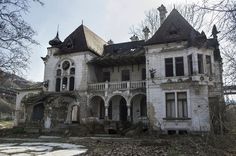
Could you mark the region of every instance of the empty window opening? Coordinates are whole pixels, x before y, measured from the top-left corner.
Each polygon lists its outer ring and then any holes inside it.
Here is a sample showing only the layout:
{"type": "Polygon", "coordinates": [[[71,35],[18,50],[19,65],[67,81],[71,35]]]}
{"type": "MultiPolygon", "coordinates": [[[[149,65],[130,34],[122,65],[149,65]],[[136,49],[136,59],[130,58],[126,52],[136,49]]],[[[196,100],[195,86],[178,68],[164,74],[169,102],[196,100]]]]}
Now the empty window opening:
{"type": "Polygon", "coordinates": [[[212,75],[212,69],[211,56],[207,55],[206,56],[206,66],[207,74],[208,76],[212,75]]]}
{"type": "Polygon", "coordinates": [[[203,55],[202,54],[198,54],[198,72],[199,74],[203,74],[204,73],[203,64],[203,55]]]}
{"type": "Polygon", "coordinates": [[[130,71],[128,70],[122,70],[122,81],[129,81],[130,79],[130,71]]]}
{"type": "Polygon", "coordinates": [[[75,74],[75,68],[71,68],[70,70],[70,74],[73,75],[75,74]]]}
{"type": "Polygon", "coordinates": [[[56,90],[55,88],[56,92],[58,92],[60,91],[61,80],[62,79],[58,78],[56,80],[56,90]]]}
{"type": "Polygon", "coordinates": [[[146,80],[146,69],[144,67],[142,70],[142,80],[146,80]]]}
{"type": "Polygon", "coordinates": [[[175,60],[176,76],[184,76],[184,64],[183,57],[176,57],[175,60]]]}
{"type": "Polygon", "coordinates": [[[188,71],[189,75],[193,75],[193,64],[192,55],[188,55],[187,59],[188,57],[188,71]]]}
{"type": "Polygon", "coordinates": [[[165,58],[165,69],[166,77],[172,77],[173,75],[173,58],[165,58]]]}
{"type": "Polygon", "coordinates": [[[106,81],[110,82],[110,72],[103,72],[103,82],[107,82],[106,81]]]}
{"type": "Polygon", "coordinates": [[[69,90],[69,91],[73,91],[74,89],[74,81],[75,83],[74,77],[70,77],[69,90]]]}
{"type": "Polygon", "coordinates": [[[67,77],[64,77],[62,81],[62,90],[68,89],[67,88],[67,84],[68,80],[67,77]]]}
{"type": "Polygon", "coordinates": [[[173,135],[177,134],[176,130],[169,130],[167,131],[168,135],[173,135]]]}

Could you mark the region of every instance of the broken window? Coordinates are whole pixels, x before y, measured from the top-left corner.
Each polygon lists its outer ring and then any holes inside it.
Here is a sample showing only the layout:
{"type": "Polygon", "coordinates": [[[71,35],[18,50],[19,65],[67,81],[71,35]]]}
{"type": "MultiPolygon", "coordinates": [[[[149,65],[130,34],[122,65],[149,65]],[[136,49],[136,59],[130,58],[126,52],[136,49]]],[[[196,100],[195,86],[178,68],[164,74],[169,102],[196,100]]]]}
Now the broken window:
{"type": "Polygon", "coordinates": [[[203,55],[202,54],[198,54],[198,72],[199,74],[203,74],[204,73],[203,64],[203,55]]]}
{"type": "Polygon", "coordinates": [[[176,117],[175,104],[175,93],[166,93],[166,117],[169,118],[174,118],[176,117]]]}
{"type": "Polygon", "coordinates": [[[176,57],[175,60],[176,76],[184,76],[184,66],[183,57],[176,57]]]}
{"type": "Polygon", "coordinates": [[[129,81],[130,79],[130,71],[128,70],[122,70],[121,74],[122,72],[122,79],[121,77],[122,81],[129,81]]]}
{"type": "Polygon", "coordinates": [[[107,82],[106,81],[110,82],[110,72],[103,72],[103,82],[107,82]]]}
{"type": "Polygon", "coordinates": [[[64,77],[62,81],[62,90],[68,89],[67,88],[67,81],[68,81],[67,77],[64,77]]]}
{"type": "Polygon", "coordinates": [[[70,74],[73,75],[75,74],[75,68],[71,68],[70,70],[70,74]]]}
{"type": "Polygon", "coordinates": [[[60,91],[61,80],[62,79],[58,78],[56,80],[56,90],[55,88],[56,92],[58,92],[60,91]]]}
{"type": "Polygon", "coordinates": [[[212,75],[212,69],[211,56],[207,55],[206,56],[206,71],[208,76],[212,75]]]}
{"type": "Polygon", "coordinates": [[[173,75],[173,58],[165,58],[165,69],[166,77],[172,77],[173,75]]]}
{"type": "Polygon", "coordinates": [[[188,117],[187,104],[187,93],[185,92],[178,92],[177,95],[177,101],[178,117],[180,118],[184,118],[188,117]]]}
{"type": "Polygon", "coordinates": [[[74,77],[70,77],[69,90],[69,91],[73,91],[74,89],[74,77]]]}
{"type": "Polygon", "coordinates": [[[61,69],[57,69],[57,74],[55,75],[60,76],[61,76],[61,69]]]}
{"type": "Polygon", "coordinates": [[[142,70],[142,80],[146,80],[146,69],[144,67],[142,70]]]}
{"type": "Polygon", "coordinates": [[[187,59],[188,57],[188,71],[189,75],[193,75],[193,65],[192,54],[190,55],[188,55],[187,59]]]}

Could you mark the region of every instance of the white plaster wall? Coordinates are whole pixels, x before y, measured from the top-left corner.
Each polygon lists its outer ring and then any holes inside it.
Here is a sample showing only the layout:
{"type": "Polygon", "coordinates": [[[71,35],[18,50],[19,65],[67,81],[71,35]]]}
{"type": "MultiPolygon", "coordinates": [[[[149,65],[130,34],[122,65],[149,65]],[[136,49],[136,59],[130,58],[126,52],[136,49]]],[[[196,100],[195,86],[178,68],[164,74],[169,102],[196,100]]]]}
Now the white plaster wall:
{"type": "Polygon", "coordinates": [[[71,60],[74,62],[75,70],[75,90],[85,90],[87,89],[88,71],[88,67],[87,62],[93,58],[95,56],[90,52],[84,52],[74,53],[63,55],[58,55],[54,56],[53,53],[55,50],[54,48],[50,48],[49,47],[48,52],[49,57],[45,64],[45,68],[44,81],[49,80],[49,84],[48,91],[55,91],[56,79],[56,71],[58,63],[64,60],[71,60]]]}
{"type": "MultiPolygon", "coordinates": [[[[213,63],[213,51],[210,49],[198,49],[193,47],[185,48],[185,42],[175,44],[170,44],[150,46],[147,49],[146,53],[146,57],[147,83],[147,97],[148,111],[148,115],[155,128],[161,127],[162,130],[175,129],[184,129],[192,131],[209,131],[210,129],[209,111],[208,106],[208,82],[204,80],[205,83],[201,82],[196,86],[192,87],[185,87],[189,84],[183,84],[182,87],[178,87],[166,90],[159,86],[163,83],[163,79],[176,79],[176,76],[169,78],[165,78],[165,59],[170,57],[174,59],[176,57],[184,57],[184,76],[178,77],[180,78],[189,77],[187,60],[187,56],[191,54],[193,55],[193,67],[194,73],[198,75],[197,54],[203,54],[204,69],[206,67],[205,62],[205,55],[210,55],[213,63]],[[166,117],[166,109],[165,92],[175,92],[183,90],[187,92],[188,100],[188,115],[191,120],[175,120],[169,121],[162,119],[166,117]],[[156,70],[155,78],[152,80],[150,80],[150,76],[149,72],[148,72],[151,68],[156,70]],[[194,89],[198,87],[200,89],[194,89]]],[[[212,70],[214,75],[214,66],[212,63],[212,70]]],[[[175,74],[175,64],[174,66],[174,76],[175,74]]],[[[206,72],[206,69],[203,70],[206,72]]]]}

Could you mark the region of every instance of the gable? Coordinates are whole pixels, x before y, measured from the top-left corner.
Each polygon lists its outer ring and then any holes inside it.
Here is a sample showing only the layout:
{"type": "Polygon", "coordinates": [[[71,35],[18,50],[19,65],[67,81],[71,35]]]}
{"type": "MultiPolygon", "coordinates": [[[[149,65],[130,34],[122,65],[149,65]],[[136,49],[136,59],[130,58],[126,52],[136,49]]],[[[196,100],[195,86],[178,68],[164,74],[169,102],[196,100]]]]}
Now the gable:
{"type": "Polygon", "coordinates": [[[169,15],[157,31],[150,39],[146,41],[146,45],[158,44],[165,43],[176,42],[181,41],[185,41],[190,39],[194,37],[194,36],[198,36],[201,34],[195,30],[184,18],[176,9],[173,9],[169,15]]]}
{"type": "Polygon", "coordinates": [[[102,55],[104,49],[104,45],[107,43],[101,38],[85,26],[84,25],[80,25],[77,29],[70,34],[63,42],[59,48],[60,49],[58,54],[62,54],[71,53],[77,52],[90,51],[98,55],[102,55]]]}

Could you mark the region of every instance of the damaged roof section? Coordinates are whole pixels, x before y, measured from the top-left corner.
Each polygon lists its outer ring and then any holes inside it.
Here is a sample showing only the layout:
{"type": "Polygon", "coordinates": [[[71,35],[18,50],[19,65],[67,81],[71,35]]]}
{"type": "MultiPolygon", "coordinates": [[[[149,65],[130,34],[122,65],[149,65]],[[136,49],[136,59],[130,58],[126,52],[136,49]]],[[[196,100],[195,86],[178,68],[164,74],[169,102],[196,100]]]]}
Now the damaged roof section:
{"type": "Polygon", "coordinates": [[[95,58],[90,61],[89,64],[94,64],[100,66],[106,67],[107,66],[116,66],[123,65],[140,64],[144,64],[145,62],[145,51],[143,46],[145,42],[143,41],[145,40],[141,40],[139,41],[135,41],[122,43],[116,44],[112,44],[104,46],[104,53],[102,56],[98,57],[95,58]]]}
{"type": "Polygon", "coordinates": [[[90,51],[96,54],[97,55],[102,55],[104,50],[104,46],[106,43],[105,41],[92,31],[90,29],[83,25],[80,25],[77,29],[70,34],[58,47],[59,48],[59,52],[55,54],[66,54],[78,52],[90,51]]]}

